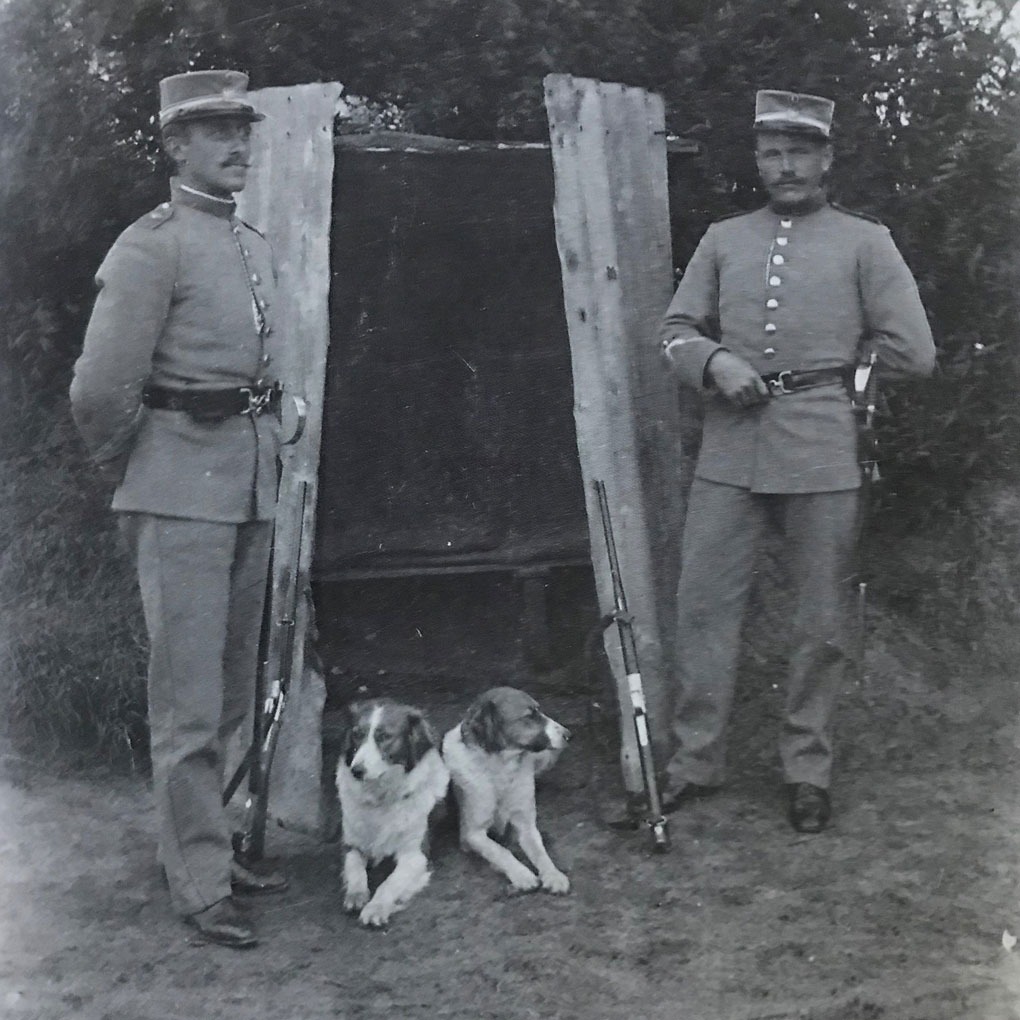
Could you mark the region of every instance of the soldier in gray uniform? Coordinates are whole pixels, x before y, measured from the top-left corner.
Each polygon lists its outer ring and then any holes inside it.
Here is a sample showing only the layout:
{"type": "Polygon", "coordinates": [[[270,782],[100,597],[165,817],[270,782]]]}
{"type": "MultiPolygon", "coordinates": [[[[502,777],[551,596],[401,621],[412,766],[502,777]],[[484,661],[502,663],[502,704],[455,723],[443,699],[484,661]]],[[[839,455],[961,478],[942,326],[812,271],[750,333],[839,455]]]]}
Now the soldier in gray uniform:
{"type": "Polygon", "coordinates": [[[796,603],[780,751],[791,824],[800,832],[820,832],[830,818],[831,718],[846,665],[846,603],[860,482],[856,429],[846,378],[865,350],[875,351],[882,379],[929,375],[934,365],[934,342],[913,278],[883,224],[828,203],[823,182],[833,158],[829,137],[834,103],[821,97],[763,90],[757,94],[755,125],[758,170],[769,197],[768,207],[712,224],[695,251],[662,322],[663,353],[680,380],[706,394],[703,438],[686,519],[678,595],[677,694],[673,725],[678,748],[668,765],[664,799],[666,811],[718,789],[724,779],[726,726],[732,703],[741,628],[757,549],[769,526],[783,530],[796,603]]]}
{"type": "Polygon", "coordinates": [[[175,164],[170,200],[125,229],[97,271],[98,294],[70,391],[74,419],[100,470],[116,484],[112,505],[135,554],[150,644],[148,695],[154,794],[158,823],[158,857],[168,881],[173,906],[206,940],[240,948],[256,944],[254,930],[233,895],[283,891],[287,882],[276,874],[257,875],[234,861],[230,829],[222,805],[225,744],[250,717],[277,488],[279,386],[273,372],[273,352],[279,342],[274,306],[275,270],[271,248],[263,235],[237,218],[233,195],[244,187],[251,156],[251,123],[263,119],[247,101],[247,75],[233,71],[203,71],[172,76],[160,82],[160,121],[165,149],[175,164]]]}

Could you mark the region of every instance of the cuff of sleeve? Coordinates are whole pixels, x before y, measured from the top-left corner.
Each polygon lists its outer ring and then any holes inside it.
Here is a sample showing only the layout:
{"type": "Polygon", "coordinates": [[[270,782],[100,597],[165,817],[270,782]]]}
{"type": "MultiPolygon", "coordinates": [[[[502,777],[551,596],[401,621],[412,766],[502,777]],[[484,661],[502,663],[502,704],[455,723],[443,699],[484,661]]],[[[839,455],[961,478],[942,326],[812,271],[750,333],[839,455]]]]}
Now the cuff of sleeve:
{"type": "Polygon", "coordinates": [[[703,390],[707,389],[704,377],[707,364],[713,355],[726,348],[717,342],[701,336],[688,337],[676,337],[663,341],[663,351],[681,381],[694,389],[703,390]]]}
{"type": "Polygon", "coordinates": [[[140,406],[134,415],[130,423],[111,437],[98,448],[92,451],[92,458],[99,466],[106,462],[115,460],[130,450],[141,424],[144,408],[140,406]]]}

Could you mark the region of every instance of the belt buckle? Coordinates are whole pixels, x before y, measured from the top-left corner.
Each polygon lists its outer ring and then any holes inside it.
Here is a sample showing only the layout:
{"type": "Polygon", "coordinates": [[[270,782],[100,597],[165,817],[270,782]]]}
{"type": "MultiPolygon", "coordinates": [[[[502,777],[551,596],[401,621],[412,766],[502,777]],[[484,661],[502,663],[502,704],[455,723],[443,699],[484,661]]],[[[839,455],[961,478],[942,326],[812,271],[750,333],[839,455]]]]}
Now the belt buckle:
{"type": "Polygon", "coordinates": [[[246,395],[248,400],[248,406],[240,412],[243,415],[250,415],[255,417],[261,414],[269,404],[272,394],[272,390],[267,388],[258,391],[252,387],[241,387],[240,392],[246,395]]]}
{"type": "Polygon", "coordinates": [[[791,370],[785,370],[776,374],[775,378],[767,380],[767,385],[772,396],[788,395],[794,393],[795,389],[791,386],[793,374],[791,370]]]}

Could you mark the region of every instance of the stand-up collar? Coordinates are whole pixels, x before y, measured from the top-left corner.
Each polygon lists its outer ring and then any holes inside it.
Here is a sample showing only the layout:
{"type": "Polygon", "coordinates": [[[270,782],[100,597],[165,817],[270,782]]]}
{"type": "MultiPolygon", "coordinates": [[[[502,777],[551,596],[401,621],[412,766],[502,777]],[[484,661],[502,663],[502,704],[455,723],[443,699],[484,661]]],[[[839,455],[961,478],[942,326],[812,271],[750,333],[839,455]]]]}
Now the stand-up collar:
{"type": "Polygon", "coordinates": [[[171,194],[172,200],[175,204],[183,205],[223,219],[230,219],[236,211],[236,205],[233,200],[221,199],[195,189],[189,185],[183,184],[179,178],[173,177],[170,181],[171,194]]]}

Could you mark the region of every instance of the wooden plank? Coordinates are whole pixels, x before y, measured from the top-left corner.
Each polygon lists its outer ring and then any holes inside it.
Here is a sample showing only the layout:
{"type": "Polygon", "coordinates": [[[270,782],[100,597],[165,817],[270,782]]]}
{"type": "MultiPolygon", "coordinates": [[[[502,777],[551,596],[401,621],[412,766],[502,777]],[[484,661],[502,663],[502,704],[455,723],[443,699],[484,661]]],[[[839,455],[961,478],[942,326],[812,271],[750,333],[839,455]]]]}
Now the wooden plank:
{"type": "MultiPolygon", "coordinates": [[[[302,396],[307,406],[307,421],[300,441],[284,448],[276,529],[278,542],[273,574],[273,593],[280,605],[273,618],[287,612],[285,593],[292,580],[299,532],[303,537],[297,580],[299,590],[291,666],[292,682],[273,771],[271,811],[280,822],[313,831],[321,825],[319,795],[321,763],[320,718],[325,696],[323,679],[305,666],[305,637],[313,623],[309,583],[315,526],[317,481],[329,332],[330,246],[334,163],[333,126],[343,86],[330,82],[253,91],[251,101],[266,116],[253,133],[253,166],[246,189],[238,195],[238,215],[268,236],[273,246],[279,274],[277,321],[285,332],[277,366],[286,393],[302,396]],[[306,487],[303,510],[299,494],[306,487]]],[[[272,671],[283,655],[282,627],[274,627],[269,652],[272,671]]]]}
{"type": "Polygon", "coordinates": [[[669,214],[664,102],[661,97],[638,89],[603,83],[605,137],[611,192],[617,197],[612,208],[618,256],[621,303],[625,321],[624,332],[637,446],[638,469],[643,489],[651,559],[657,568],[654,576],[658,624],[667,662],[672,660],[671,638],[675,624],[675,597],[679,563],[679,539],[683,510],[678,489],[677,467],[681,462],[678,389],[675,379],[665,368],[656,339],[659,322],[672,295],[673,277],[669,214]]]}
{"type": "MultiPolygon", "coordinates": [[[[668,748],[667,635],[673,630],[675,536],[680,528],[679,488],[670,482],[670,468],[678,454],[677,392],[658,359],[654,326],[669,301],[671,287],[664,114],[661,101],[642,90],[552,74],[544,80],[556,187],[554,212],[573,369],[577,439],[585,493],[597,594],[604,610],[613,605],[612,585],[592,481],[601,477],[606,485],[629,606],[636,620],[636,637],[659,766],[668,748]]],[[[623,709],[621,762],[626,789],[641,790],[640,765],[630,723],[626,678],[616,633],[607,631],[605,645],[623,709]]]]}

